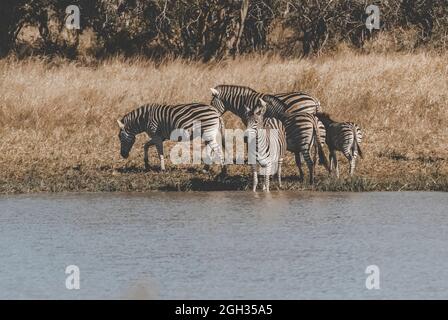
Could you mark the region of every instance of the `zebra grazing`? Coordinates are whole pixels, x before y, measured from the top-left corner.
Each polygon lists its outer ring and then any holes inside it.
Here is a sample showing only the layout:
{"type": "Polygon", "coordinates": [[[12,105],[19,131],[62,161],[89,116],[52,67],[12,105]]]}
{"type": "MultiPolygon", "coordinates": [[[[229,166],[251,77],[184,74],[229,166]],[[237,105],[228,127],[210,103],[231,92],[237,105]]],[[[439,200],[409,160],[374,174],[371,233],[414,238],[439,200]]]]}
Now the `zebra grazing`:
{"type": "Polygon", "coordinates": [[[336,151],[341,151],[349,162],[349,170],[351,177],[354,173],[354,172],[358,155],[363,159],[362,149],[361,151],[360,145],[362,141],[362,133],[360,128],[357,124],[350,122],[343,122],[341,123],[333,121],[327,113],[318,113],[317,116],[325,126],[327,133],[326,140],[330,153],[330,170],[335,166],[337,178],[339,175],[339,169],[336,155],[336,151]]]}
{"type": "Polygon", "coordinates": [[[219,132],[221,124],[220,115],[216,110],[208,105],[197,103],[192,103],[188,104],[171,105],[151,104],[146,104],[126,114],[121,120],[117,120],[120,128],[119,137],[121,144],[121,156],[126,159],[135,141],[135,136],[140,133],[146,132],[151,139],[144,146],[144,156],[145,168],[149,169],[148,151],[151,145],[155,145],[161,162],[161,171],[165,170],[163,143],[165,140],[169,140],[172,132],[177,129],[184,129],[191,139],[193,138],[192,132],[194,123],[200,123],[201,129],[201,136],[205,143],[219,158],[222,165],[224,162],[221,147],[217,142],[217,136],[219,132]]]}
{"type": "Polygon", "coordinates": [[[288,115],[285,122],[287,130],[287,138],[288,150],[294,152],[295,156],[295,160],[300,172],[300,180],[303,181],[304,175],[301,164],[300,154],[302,154],[304,159],[308,166],[309,174],[310,184],[314,184],[314,174],[316,158],[316,155],[319,155],[319,163],[323,164],[328,171],[329,169],[328,161],[323,148],[324,146],[326,133],[324,126],[315,115],[309,113],[299,112],[299,113],[288,115]],[[315,151],[314,161],[310,154],[310,153],[314,145],[315,151]]]}
{"type": "Polygon", "coordinates": [[[247,132],[249,133],[249,137],[254,138],[255,144],[252,146],[254,150],[252,150],[251,145],[249,149],[254,152],[256,162],[252,164],[253,180],[253,191],[255,192],[258,184],[257,169],[257,164],[261,166],[264,170],[265,180],[263,187],[263,191],[270,192],[270,176],[272,172],[272,168],[276,169],[278,179],[279,187],[281,187],[281,169],[286,149],[286,133],[283,124],[279,119],[273,118],[265,118],[264,116],[266,111],[267,105],[261,98],[260,103],[254,110],[248,108],[247,111],[248,118],[247,119],[247,132]]]}

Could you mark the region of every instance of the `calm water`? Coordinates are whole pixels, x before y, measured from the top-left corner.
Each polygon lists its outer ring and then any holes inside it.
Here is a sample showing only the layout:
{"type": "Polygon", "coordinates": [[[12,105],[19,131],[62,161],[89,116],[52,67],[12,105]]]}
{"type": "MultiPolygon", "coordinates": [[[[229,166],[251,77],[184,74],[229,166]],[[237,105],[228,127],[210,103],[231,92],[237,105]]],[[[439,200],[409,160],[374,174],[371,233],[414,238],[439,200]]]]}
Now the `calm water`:
{"type": "Polygon", "coordinates": [[[448,298],[448,193],[273,193],[269,195],[246,192],[214,192],[210,193],[154,193],[141,195],[129,194],[88,194],[13,196],[0,196],[0,298],[63,298],[130,298],[212,299],[240,298],[255,299],[362,298],[448,298]],[[65,286],[65,267],[73,264],[80,268],[80,290],[67,290],[65,286]],[[367,290],[365,269],[368,265],[378,265],[380,272],[380,290],[367,290]]]}

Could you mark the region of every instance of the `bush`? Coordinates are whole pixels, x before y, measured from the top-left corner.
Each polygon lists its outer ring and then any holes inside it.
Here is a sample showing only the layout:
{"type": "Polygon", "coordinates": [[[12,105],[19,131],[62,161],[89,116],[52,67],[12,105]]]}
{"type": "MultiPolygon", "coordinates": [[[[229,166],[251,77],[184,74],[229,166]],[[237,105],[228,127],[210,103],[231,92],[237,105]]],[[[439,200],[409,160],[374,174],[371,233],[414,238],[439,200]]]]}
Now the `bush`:
{"type": "MultiPolygon", "coordinates": [[[[35,52],[45,55],[59,55],[75,59],[80,53],[79,37],[88,31],[94,34],[98,50],[92,50],[98,58],[119,54],[127,56],[142,55],[154,58],[173,56],[207,61],[250,52],[262,52],[277,48],[289,55],[308,55],[334,49],[339,42],[345,42],[362,50],[367,40],[377,37],[378,31],[369,32],[365,25],[367,17],[365,10],[369,4],[379,5],[381,15],[381,31],[392,36],[406,34],[409,29],[415,33],[415,41],[409,41],[414,49],[419,47],[446,48],[448,37],[448,0],[397,0],[378,0],[374,1],[354,0],[333,1],[329,0],[201,0],[193,1],[157,0],[3,0],[0,4],[0,57],[17,50],[23,44],[33,46],[35,52]],[[81,30],[68,30],[64,27],[66,15],[65,8],[73,4],[79,6],[81,13],[81,30]],[[275,42],[268,36],[278,28],[288,31],[288,38],[275,42]],[[24,31],[30,28],[37,30],[39,40],[32,43],[23,37],[24,31]],[[298,54],[296,48],[301,47],[298,54]]],[[[408,46],[394,44],[394,50],[408,46]]]]}

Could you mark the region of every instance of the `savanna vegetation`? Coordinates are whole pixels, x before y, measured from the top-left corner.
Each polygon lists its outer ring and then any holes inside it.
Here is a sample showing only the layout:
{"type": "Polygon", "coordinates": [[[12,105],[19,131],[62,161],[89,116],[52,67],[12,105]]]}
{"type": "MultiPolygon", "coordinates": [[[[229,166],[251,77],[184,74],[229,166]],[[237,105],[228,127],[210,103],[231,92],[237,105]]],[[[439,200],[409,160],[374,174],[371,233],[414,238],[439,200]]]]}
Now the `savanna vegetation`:
{"type": "MultiPolygon", "coordinates": [[[[129,159],[120,159],[117,119],[138,105],[150,101],[177,103],[196,101],[210,101],[210,87],[223,83],[239,83],[266,92],[305,90],[320,98],[324,109],[339,120],[351,120],[361,124],[365,137],[362,147],[366,158],[359,161],[356,178],[347,179],[347,164],[341,156],[343,179],[330,178],[321,166],[318,170],[316,186],[311,187],[296,180],[297,172],[292,156],[288,155],[284,170],[285,177],[285,189],[296,190],[308,189],[325,190],[448,190],[448,152],[446,145],[448,134],[448,80],[447,55],[425,53],[359,54],[343,47],[337,52],[323,57],[306,59],[283,59],[277,56],[249,56],[212,63],[195,62],[178,59],[162,63],[139,59],[125,60],[118,58],[103,61],[94,66],[81,66],[77,62],[57,61],[46,62],[39,59],[16,60],[11,58],[0,61],[0,193],[44,191],[115,191],[247,189],[250,183],[250,169],[246,166],[231,166],[228,177],[218,182],[213,174],[201,173],[202,166],[174,166],[168,163],[168,173],[157,173],[158,160],[154,149],[151,153],[152,171],[144,172],[142,145],[147,139],[139,136],[129,159]]],[[[242,124],[232,114],[225,114],[226,127],[238,127],[242,124]]]]}
{"type": "MultiPolygon", "coordinates": [[[[381,8],[381,29],[370,32],[365,28],[365,1],[201,1],[102,1],[4,0],[0,5],[0,75],[0,193],[84,191],[213,190],[246,190],[250,184],[250,167],[240,165],[231,166],[227,178],[216,180],[217,167],[210,173],[202,173],[202,166],[168,164],[167,173],[159,173],[155,150],[151,151],[152,169],[145,172],[143,162],[143,147],[146,137],[139,136],[129,159],[120,159],[117,119],[139,105],[150,102],[173,103],[210,102],[210,88],[222,83],[246,85],[262,92],[306,91],[321,100],[324,111],[329,112],[336,120],[357,122],[364,131],[363,150],[365,158],[359,161],[355,178],[347,178],[347,163],[341,155],[342,179],[330,178],[322,167],[318,168],[315,187],[299,182],[293,157],[289,154],[284,165],[284,188],[289,190],[356,191],[392,190],[448,190],[448,106],[447,1],[371,1],[381,8]],[[67,30],[64,26],[66,16],[65,9],[70,3],[79,5],[81,12],[81,30],[67,30]]],[[[231,114],[225,114],[226,128],[242,127],[241,122],[231,114]]]]}

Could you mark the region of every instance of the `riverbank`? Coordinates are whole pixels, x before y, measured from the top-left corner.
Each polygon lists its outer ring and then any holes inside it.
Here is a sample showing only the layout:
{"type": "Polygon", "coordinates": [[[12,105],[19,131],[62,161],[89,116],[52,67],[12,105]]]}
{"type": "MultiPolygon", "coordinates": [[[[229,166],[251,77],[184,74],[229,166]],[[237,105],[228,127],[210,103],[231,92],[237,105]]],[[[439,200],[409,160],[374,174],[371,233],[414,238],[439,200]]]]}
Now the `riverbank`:
{"type": "MultiPolygon", "coordinates": [[[[35,166],[26,170],[21,174],[6,179],[2,176],[0,183],[0,193],[62,192],[128,192],[167,191],[202,191],[251,190],[251,178],[250,167],[238,165],[231,166],[227,176],[221,176],[219,167],[213,167],[210,173],[204,173],[201,166],[196,166],[179,168],[169,165],[165,173],[159,172],[157,168],[147,171],[141,166],[126,166],[114,168],[106,166],[91,168],[80,165],[59,170],[49,171],[47,167],[35,166]]],[[[280,189],[275,178],[271,180],[271,191],[282,190],[292,190],[301,191],[305,190],[324,191],[417,191],[448,191],[448,178],[446,161],[398,160],[384,159],[384,164],[388,165],[390,173],[384,177],[384,170],[380,168],[373,174],[360,162],[357,176],[352,178],[348,177],[345,167],[341,178],[329,177],[323,169],[319,168],[315,186],[298,181],[296,168],[292,156],[284,167],[283,185],[280,189]],[[408,170],[415,173],[413,176],[408,170]]]]}
{"type": "MultiPolygon", "coordinates": [[[[157,65],[149,61],[116,59],[88,66],[64,61],[47,62],[35,59],[20,61],[9,59],[0,60],[0,193],[56,192],[71,191],[232,190],[245,190],[250,188],[250,169],[246,166],[231,166],[229,176],[216,180],[216,173],[203,174],[200,166],[168,166],[168,172],[159,174],[155,151],[151,151],[153,170],[146,172],[143,168],[143,155],[142,146],[146,138],[140,135],[128,160],[120,159],[116,120],[132,109],[146,102],[163,102],[178,103],[210,100],[209,88],[223,83],[247,85],[264,92],[304,90],[319,98],[325,111],[331,113],[337,120],[358,122],[364,132],[363,151],[366,158],[359,161],[356,178],[347,178],[347,162],[341,155],[342,179],[329,178],[323,168],[319,167],[314,188],[297,180],[297,171],[292,156],[288,155],[284,170],[284,189],[330,191],[431,190],[448,191],[448,108],[446,104],[448,100],[448,55],[420,53],[410,54],[379,54],[361,55],[348,51],[324,57],[302,60],[284,60],[278,57],[256,56],[209,64],[177,60],[157,65]]],[[[240,128],[242,123],[232,115],[225,114],[226,128],[240,128]]]]}

